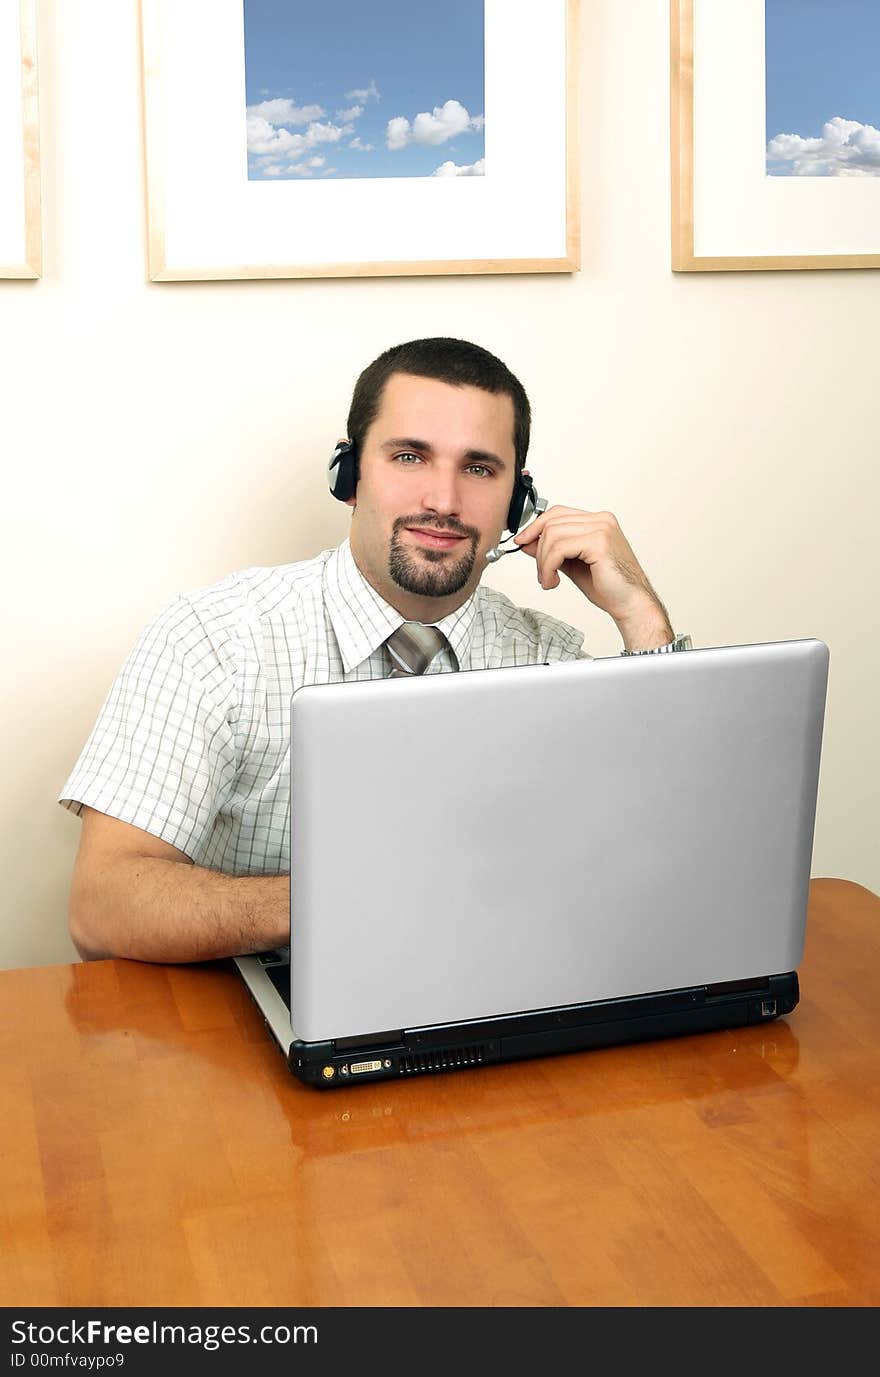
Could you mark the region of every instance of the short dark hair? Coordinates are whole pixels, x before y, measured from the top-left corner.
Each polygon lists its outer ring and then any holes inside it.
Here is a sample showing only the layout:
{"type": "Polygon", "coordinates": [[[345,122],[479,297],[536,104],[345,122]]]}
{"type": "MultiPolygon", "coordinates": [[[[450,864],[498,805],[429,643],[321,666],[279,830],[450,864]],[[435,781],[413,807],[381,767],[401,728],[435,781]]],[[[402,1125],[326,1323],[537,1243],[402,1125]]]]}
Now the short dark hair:
{"type": "Polygon", "coordinates": [[[530,437],[531,410],[527,395],[521,383],[502,361],[488,351],[470,342],[453,338],[437,337],[406,342],[389,348],[363,370],[355,385],[347,423],[348,438],[360,449],[370,427],[379,411],[385,385],[392,374],[399,373],[434,379],[458,386],[471,385],[493,394],[505,394],[511,397],[514,409],[514,441],[517,479],[524,468],[530,437]]]}

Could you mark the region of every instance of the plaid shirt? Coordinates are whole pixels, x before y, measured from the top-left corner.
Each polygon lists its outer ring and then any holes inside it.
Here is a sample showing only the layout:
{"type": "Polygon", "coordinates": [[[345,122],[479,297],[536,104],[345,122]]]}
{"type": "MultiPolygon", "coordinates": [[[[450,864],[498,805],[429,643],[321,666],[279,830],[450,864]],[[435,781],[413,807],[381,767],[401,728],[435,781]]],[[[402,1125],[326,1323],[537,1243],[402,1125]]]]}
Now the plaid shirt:
{"type": "MultiPolygon", "coordinates": [[[[215,585],[176,598],[145,629],[117,675],[91,733],[58,801],[80,816],[83,804],[142,829],[181,850],[196,864],[239,876],[289,873],[289,747],[291,694],[304,685],[386,678],[392,666],[383,642],[404,620],[359,573],[347,541],[304,562],[234,572],[215,585]]],[[[582,651],[583,633],[545,614],[517,607],[500,592],[480,585],[466,603],[436,624],[450,642],[426,670],[427,674],[591,658],[582,651]]]]}

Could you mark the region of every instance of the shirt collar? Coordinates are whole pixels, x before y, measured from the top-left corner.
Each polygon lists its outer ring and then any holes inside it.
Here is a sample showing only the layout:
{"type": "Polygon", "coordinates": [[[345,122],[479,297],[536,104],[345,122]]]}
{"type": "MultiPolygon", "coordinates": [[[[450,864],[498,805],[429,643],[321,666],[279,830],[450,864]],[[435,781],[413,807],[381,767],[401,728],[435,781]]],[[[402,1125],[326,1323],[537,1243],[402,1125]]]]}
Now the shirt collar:
{"type": "MultiPolygon", "coordinates": [[[[385,601],[360,572],[351,553],[350,542],[347,537],[326,562],[323,577],[324,601],[339,648],[346,674],[370,656],[406,619],[385,601]]],[[[477,589],[464,604],[446,617],[434,624],[446,637],[461,669],[468,668],[471,637],[477,610],[477,589]]]]}

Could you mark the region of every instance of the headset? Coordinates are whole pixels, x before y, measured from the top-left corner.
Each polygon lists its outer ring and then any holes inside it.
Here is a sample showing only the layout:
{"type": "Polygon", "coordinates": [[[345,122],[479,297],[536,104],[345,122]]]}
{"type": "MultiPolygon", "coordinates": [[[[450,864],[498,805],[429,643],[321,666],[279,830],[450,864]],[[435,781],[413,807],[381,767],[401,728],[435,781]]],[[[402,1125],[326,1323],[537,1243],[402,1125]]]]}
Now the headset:
{"type": "MultiPolygon", "coordinates": [[[[504,528],[509,532],[508,540],[547,508],[547,501],[539,496],[529,473],[524,470],[518,473],[504,528]]],[[[358,452],[355,442],[345,440],[338,444],[328,464],[328,480],[330,493],[340,501],[346,502],[355,495],[358,452]]],[[[486,558],[490,563],[500,559],[504,554],[513,553],[522,547],[514,546],[502,550],[503,542],[487,553],[486,558]]]]}

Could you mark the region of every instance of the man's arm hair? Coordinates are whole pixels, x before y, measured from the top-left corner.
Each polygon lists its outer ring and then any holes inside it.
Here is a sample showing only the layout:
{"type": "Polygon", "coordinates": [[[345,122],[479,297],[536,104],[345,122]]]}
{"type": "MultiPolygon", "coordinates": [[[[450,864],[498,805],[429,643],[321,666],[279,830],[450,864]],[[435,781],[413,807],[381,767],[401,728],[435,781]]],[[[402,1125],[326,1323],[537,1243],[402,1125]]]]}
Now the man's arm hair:
{"type": "Polygon", "coordinates": [[[210,960],[280,947],[289,942],[289,876],[237,877],[194,865],[186,854],[141,829],[84,806],[80,842],[72,879],[69,907],[70,934],[84,960],[119,957],[151,962],[185,962],[210,960]]]}

